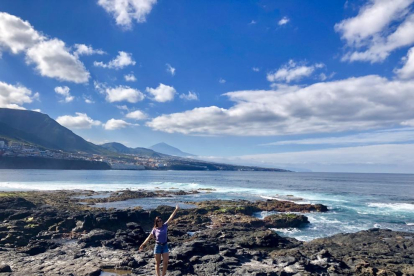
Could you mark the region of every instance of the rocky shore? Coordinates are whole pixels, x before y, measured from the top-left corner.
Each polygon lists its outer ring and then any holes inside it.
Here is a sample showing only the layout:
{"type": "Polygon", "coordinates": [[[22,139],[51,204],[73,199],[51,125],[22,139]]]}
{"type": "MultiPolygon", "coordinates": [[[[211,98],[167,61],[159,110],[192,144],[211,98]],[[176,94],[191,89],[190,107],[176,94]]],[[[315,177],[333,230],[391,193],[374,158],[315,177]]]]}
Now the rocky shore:
{"type": "MultiPolygon", "coordinates": [[[[414,275],[414,234],[375,229],[349,234],[339,234],[331,237],[305,242],[280,236],[268,228],[305,227],[309,223],[306,212],[327,212],[327,207],[323,205],[297,204],[289,201],[270,200],[253,202],[247,201],[218,201],[190,202],[196,208],[180,209],[169,230],[169,242],[170,250],[169,275],[336,275],[414,275]],[[278,212],[261,220],[252,215],[261,211],[278,212]]],[[[145,210],[138,208],[119,210],[94,207],[94,203],[119,201],[135,198],[166,196],[176,193],[197,193],[198,191],[185,192],[181,191],[126,191],[110,193],[104,197],[92,191],[58,191],[54,192],[0,192],[0,275],[154,275],[153,242],[141,252],[137,248],[147,236],[156,216],[169,217],[174,207],[160,206],[154,210],[145,210]]]]}

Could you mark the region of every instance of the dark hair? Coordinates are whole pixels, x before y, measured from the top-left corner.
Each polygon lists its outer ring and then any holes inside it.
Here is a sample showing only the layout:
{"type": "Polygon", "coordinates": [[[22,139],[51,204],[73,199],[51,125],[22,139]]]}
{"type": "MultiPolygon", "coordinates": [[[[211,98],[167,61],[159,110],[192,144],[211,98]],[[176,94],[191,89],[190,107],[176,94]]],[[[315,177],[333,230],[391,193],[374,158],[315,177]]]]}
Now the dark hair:
{"type": "Polygon", "coordinates": [[[159,227],[157,225],[157,221],[161,219],[162,221],[162,218],[158,216],[157,216],[154,221],[154,228],[155,228],[159,227]]]}

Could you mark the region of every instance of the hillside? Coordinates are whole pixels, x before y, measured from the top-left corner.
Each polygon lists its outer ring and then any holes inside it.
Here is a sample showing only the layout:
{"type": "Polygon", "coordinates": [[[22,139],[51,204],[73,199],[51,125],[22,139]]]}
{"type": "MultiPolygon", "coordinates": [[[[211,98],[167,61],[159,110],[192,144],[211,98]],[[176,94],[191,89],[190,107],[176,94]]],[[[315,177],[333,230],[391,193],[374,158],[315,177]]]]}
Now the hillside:
{"type": "Polygon", "coordinates": [[[101,153],[106,151],[104,149],[85,140],[68,129],[59,124],[47,115],[39,112],[24,110],[0,108],[0,136],[9,139],[33,144],[50,149],[72,152],[81,151],[89,153],[101,153]]]}
{"type": "Polygon", "coordinates": [[[162,142],[154,145],[149,148],[153,150],[155,150],[154,151],[169,155],[184,157],[195,156],[195,155],[181,151],[180,149],[174,147],[162,142]]]}
{"type": "Polygon", "coordinates": [[[150,149],[142,148],[136,147],[138,148],[130,148],[120,143],[113,142],[111,143],[107,143],[100,145],[102,147],[112,152],[123,154],[132,154],[149,157],[158,158],[162,157],[164,155],[150,149]]]}

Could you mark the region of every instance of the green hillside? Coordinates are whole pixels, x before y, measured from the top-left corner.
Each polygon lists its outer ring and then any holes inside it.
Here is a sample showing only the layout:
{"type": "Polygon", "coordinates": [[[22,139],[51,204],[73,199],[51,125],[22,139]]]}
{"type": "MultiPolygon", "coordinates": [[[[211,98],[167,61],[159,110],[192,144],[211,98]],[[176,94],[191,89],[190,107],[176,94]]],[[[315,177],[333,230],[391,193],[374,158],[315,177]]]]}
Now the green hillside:
{"type": "Polygon", "coordinates": [[[142,156],[151,157],[155,158],[158,157],[158,158],[163,156],[163,154],[161,154],[152,150],[144,148],[130,148],[120,143],[112,142],[113,143],[108,143],[101,145],[100,146],[112,152],[124,154],[134,154],[142,156]]]}
{"type": "Polygon", "coordinates": [[[47,115],[37,112],[26,110],[21,110],[0,108],[0,136],[10,139],[29,143],[51,149],[67,151],[68,152],[75,152],[80,151],[90,153],[104,153],[106,150],[85,140],[68,129],[59,124],[47,115]]]}

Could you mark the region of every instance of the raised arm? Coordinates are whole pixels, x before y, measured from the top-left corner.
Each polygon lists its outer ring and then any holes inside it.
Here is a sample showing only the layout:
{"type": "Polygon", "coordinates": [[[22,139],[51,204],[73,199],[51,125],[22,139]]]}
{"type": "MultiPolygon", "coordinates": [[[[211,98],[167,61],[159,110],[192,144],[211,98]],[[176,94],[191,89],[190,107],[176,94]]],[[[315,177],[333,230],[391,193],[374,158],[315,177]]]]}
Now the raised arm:
{"type": "Polygon", "coordinates": [[[176,208],[169,218],[166,222],[166,224],[169,224],[172,219],[173,219],[176,214],[179,208],[177,203],[176,208]]]}
{"type": "Polygon", "coordinates": [[[144,249],[143,248],[148,241],[153,237],[153,235],[151,232],[150,234],[142,244],[139,248],[140,251],[144,249]]]}

